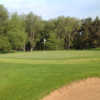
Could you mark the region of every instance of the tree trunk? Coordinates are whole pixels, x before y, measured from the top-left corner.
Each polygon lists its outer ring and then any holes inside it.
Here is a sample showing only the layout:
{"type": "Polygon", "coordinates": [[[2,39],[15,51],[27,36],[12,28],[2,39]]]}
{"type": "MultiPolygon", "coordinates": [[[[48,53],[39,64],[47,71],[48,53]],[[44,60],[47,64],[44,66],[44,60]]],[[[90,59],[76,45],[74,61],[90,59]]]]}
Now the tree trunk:
{"type": "Polygon", "coordinates": [[[70,42],[71,42],[70,38],[70,34],[69,33],[68,40],[68,48],[69,50],[71,45],[70,42]]]}
{"type": "Polygon", "coordinates": [[[33,49],[32,47],[30,51],[31,51],[32,53],[33,49]]]}
{"type": "Polygon", "coordinates": [[[26,50],[26,45],[24,43],[24,53],[26,50]]]}

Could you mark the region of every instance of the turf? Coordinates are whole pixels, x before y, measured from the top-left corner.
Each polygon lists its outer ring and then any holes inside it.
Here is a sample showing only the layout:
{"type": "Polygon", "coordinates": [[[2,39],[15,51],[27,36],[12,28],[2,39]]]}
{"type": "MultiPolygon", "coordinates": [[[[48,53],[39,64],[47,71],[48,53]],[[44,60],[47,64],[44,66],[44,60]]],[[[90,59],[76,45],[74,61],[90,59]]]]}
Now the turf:
{"type": "Polygon", "coordinates": [[[37,51],[29,53],[24,53],[20,52],[18,53],[4,54],[0,54],[0,100],[40,100],[41,98],[55,89],[59,88],[76,80],[85,79],[83,78],[92,77],[100,77],[100,51],[98,50],[89,50],[85,51],[37,51]]]}

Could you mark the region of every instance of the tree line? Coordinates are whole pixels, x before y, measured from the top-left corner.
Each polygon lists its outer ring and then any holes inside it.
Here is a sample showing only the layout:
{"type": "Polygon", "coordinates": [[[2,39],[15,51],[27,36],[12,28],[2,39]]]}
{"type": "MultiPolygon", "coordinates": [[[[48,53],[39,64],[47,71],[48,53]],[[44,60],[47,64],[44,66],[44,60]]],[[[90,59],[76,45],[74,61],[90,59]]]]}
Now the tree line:
{"type": "Polygon", "coordinates": [[[59,50],[78,49],[88,49],[100,47],[100,21],[99,17],[97,17],[94,19],[91,18],[81,19],[71,17],[67,17],[61,16],[57,18],[48,20],[44,20],[39,16],[36,15],[31,12],[29,14],[25,14],[19,15],[17,13],[9,14],[6,8],[2,5],[0,5],[0,52],[20,51],[24,51],[43,50],[59,50]]]}

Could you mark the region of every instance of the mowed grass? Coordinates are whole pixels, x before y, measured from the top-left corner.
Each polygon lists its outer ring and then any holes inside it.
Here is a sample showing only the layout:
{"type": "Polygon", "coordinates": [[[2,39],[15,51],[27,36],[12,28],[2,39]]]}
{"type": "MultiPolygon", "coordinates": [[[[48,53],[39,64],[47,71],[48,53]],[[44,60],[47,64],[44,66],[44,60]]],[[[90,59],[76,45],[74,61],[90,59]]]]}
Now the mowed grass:
{"type": "Polygon", "coordinates": [[[100,51],[94,50],[90,50],[85,51],[39,51],[23,53],[21,52],[17,53],[5,54],[0,54],[0,100],[39,100],[49,93],[54,90],[70,83],[74,81],[79,80],[90,77],[100,77],[100,51]]]}

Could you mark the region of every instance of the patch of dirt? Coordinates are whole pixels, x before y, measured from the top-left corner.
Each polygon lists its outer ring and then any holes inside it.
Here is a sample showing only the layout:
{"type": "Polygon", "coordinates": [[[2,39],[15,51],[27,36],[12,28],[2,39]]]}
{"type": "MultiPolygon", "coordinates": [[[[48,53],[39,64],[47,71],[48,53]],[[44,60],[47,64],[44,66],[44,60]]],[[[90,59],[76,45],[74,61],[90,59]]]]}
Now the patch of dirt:
{"type": "Polygon", "coordinates": [[[64,87],[53,92],[49,95],[48,96],[43,98],[42,100],[100,100],[100,78],[88,78],[88,79],[73,83],[72,84],[68,86],[64,86],[64,87]]]}

